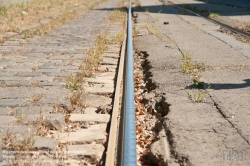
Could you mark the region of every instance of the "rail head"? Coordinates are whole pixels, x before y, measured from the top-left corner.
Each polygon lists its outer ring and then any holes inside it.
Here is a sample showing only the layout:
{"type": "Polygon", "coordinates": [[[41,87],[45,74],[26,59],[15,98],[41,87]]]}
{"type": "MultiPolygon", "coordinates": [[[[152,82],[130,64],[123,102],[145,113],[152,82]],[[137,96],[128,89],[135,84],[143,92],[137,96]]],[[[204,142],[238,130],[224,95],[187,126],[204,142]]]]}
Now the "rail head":
{"type": "Polygon", "coordinates": [[[122,165],[125,166],[136,166],[137,164],[136,149],[136,140],[135,119],[134,98],[134,84],[133,63],[133,58],[132,27],[131,6],[131,0],[129,0],[128,5],[128,12],[127,17],[128,15],[127,22],[128,20],[127,37],[127,46],[126,67],[125,88],[125,92],[124,113],[124,135],[123,146],[122,165]]]}

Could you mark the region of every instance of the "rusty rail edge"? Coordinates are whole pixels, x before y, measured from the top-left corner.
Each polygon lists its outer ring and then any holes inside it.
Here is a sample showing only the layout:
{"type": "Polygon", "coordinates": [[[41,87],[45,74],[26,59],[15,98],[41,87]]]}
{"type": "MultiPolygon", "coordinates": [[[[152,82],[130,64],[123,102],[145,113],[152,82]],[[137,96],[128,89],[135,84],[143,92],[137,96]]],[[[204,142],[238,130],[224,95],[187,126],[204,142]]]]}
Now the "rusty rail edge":
{"type": "Polygon", "coordinates": [[[114,102],[112,112],[109,136],[107,152],[106,153],[105,166],[114,166],[115,164],[115,156],[117,141],[118,126],[119,120],[119,105],[120,95],[122,83],[123,76],[124,70],[124,62],[126,50],[127,32],[127,17],[126,17],[124,33],[124,39],[122,45],[120,56],[118,72],[117,80],[116,84],[114,102]]]}

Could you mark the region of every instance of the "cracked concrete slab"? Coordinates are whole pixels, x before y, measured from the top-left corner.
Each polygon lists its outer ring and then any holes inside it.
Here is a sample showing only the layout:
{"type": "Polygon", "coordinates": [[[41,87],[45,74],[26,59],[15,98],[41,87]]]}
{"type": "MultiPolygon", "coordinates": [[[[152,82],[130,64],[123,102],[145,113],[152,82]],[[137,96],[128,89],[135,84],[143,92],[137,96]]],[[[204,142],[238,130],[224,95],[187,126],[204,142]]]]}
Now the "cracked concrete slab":
{"type": "MultiPolygon", "coordinates": [[[[193,16],[188,16],[181,14],[181,12],[169,5],[161,6],[161,2],[148,0],[144,1],[140,0],[140,5],[144,8],[148,8],[148,14],[139,10],[134,12],[137,16],[135,26],[140,30],[139,24],[149,20],[159,32],[158,36],[144,34],[134,39],[134,48],[138,51],[146,52],[149,56],[147,58],[152,76],[150,78],[156,86],[154,93],[159,96],[163,96],[167,99],[165,101],[169,106],[169,112],[163,119],[163,128],[166,133],[166,138],[170,146],[170,159],[166,164],[173,165],[235,165],[236,162],[242,165],[249,165],[250,161],[244,152],[250,152],[249,143],[249,126],[248,122],[249,98],[249,87],[248,83],[249,75],[249,57],[245,55],[250,46],[243,44],[240,46],[239,42],[230,37],[216,35],[218,26],[217,26],[193,16]],[[204,103],[195,103],[191,101],[188,92],[192,84],[192,77],[182,72],[180,66],[183,55],[188,49],[192,60],[200,63],[204,63],[207,70],[202,75],[202,80],[206,83],[203,85],[211,85],[204,103]],[[225,118],[220,109],[220,103],[225,105],[225,110],[230,110],[234,113],[233,117],[225,118]],[[234,161],[228,154],[244,154],[246,156],[242,161],[237,155],[234,161]],[[212,96],[216,96],[220,102],[217,103],[212,96]],[[239,47],[246,52],[235,49],[239,47]],[[167,20],[169,24],[162,24],[167,20]]],[[[167,158],[162,159],[160,157],[153,163],[158,164],[167,158]]],[[[165,145],[165,149],[169,148],[165,145]]]]}

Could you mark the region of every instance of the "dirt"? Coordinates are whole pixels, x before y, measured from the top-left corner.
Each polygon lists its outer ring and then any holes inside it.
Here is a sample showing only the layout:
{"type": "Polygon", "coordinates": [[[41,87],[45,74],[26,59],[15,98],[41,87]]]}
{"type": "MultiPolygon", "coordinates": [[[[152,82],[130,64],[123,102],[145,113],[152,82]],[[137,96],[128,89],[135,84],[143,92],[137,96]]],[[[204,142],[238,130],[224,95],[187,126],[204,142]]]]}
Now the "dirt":
{"type": "MultiPolygon", "coordinates": [[[[166,98],[165,103],[169,106],[169,110],[166,115],[162,119],[162,126],[166,135],[167,140],[170,146],[170,157],[161,158],[166,152],[160,150],[157,161],[153,160],[155,165],[193,165],[197,166],[204,165],[250,165],[249,155],[250,151],[249,120],[250,116],[249,111],[249,67],[250,61],[247,57],[233,49],[234,45],[229,45],[218,38],[208,34],[212,31],[217,31],[219,27],[214,26],[204,21],[201,23],[210,27],[206,29],[202,29],[202,25],[198,27],[192,23],[202,21],[198,18],[187,16],[179,16],[178,11],[170,6],[163,6],[157,1],[141,0],[139,4],[143,7],[139,10],[134,9],[134,13],[137,17],[135,26],[141,36],[134,38],[134,48],[138,51],[146,52],[149,56],[147,58],[152,67],[150,70],[152,83],[153,81],[157,88],[150,93],[166,98]],[[204,95],[205,102],[199,103],[193,102],[188,94],[189,89],[194,89],[191,76],[182,72],[180,66],[183,54],[186,50],[190,50],[195,61],[204,63],[210,69],[202,73],[202,78],[205,82],[204,87],[211,87],[204,90],[208,93],[204,95]],[[150,22],[159,31],[159,35],[147,35],[147,33],[142,33],[145,29],[141,26],[143,22],[150,22]],[[147,12],[142,11],[148,8],[147,12]],[[169,24],[163,24],[167,21],[169,24]]],[[[162,148],[167,149],[168,147],[162,144],[162,148]]],[[[234,40],[231,37],[227,40],[234,40]]],[[[156,143],[152,142],[151,146],[156,143]]],[[[156,141],[160,138],[156,137],[156,141]]]]}
{"type": "Polygon", "coordinates": [[[236,39],[245,43],[250,43],[250,40],[241,35],[238,34],[233,32],[221,27],[219,31],[220,32],[228,34],[235,37],[236,39]]]}

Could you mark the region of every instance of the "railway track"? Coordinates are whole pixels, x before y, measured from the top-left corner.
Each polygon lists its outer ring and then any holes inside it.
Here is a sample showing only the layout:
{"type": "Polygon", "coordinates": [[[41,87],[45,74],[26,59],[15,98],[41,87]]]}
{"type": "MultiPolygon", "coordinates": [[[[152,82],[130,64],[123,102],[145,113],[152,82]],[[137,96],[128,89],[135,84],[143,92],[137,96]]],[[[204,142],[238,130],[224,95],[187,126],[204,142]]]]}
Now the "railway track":
{"type": "MultiPolygon", "coordinates": [[[[132,40],[132,28],[131,1],[129,1],[126,27],[124,31],[124,40],[122,44],[111,44],[107,45],[107,49],[103,52],[101,64],[95,74],[95,78],[87,78],[81,88],[81,92],[77,90],[79,83],[76,77],[79,73],[78,69],[79,61],[83,61],[86,55],[81,54],[84,49],[88,48],[87,42],[84,48],[80,46],[72,45],[73,49],[66,47],[58,47],[64,39],[60,38],[52,40],[56,35],[52,33],[46,40],[41,38],[28,41],[17,39],[9,40],[2,44],[0,48],[3,60],[6,64],[2,65],[0,82],[2,83],[0,104],[1,114],[0,118],[1,120],[2,142],[9,146],[2,145],[4,155],[1,159],[3,163],[13,162],[18,164],[22,160],[23,163],[30,162],[35,159],[32,153],[39,152],[39,156],[46,158],[49,162],[44,163],[37,157],[37,164],[41,165],[50,163],[65,162],[71,165],[77,165],[81,164],[90,165],[102,165],[109,166],[116,165],[133,166],[137,165],[134,101],[133,47],[132,40]],[[15,57],[15,61],[11,61],[13,57],[12,51],[16,52],[20,51],[20,56],[15,57]],[[18,152],[24,152],[30,157],[25,161],[20,158],[24,157],[18,152]],[[37,46],[41,40],[46,41],[52,45],[41,45],[37,46]],[[64,77],[74,74],[67,79],[68,82],[63,82],[64,77]],[[12,156],[17,155],[14,160],[7,158],[12,156]],[[68,56],[62,58],[60,55],[68,54],[68,56]],[[27,135],[22,139],[21,134],[27,135]],[[26,142],[25,146],[20,144],[26,142]],[[64,89],[65,85],[68,89],[64,89]],[[84,100],[84,104],[80,102],[84,100]],[[56,151],[58,153],[55,158],[56,151]],[[51,157],[55,159],[51,161],[51,157]]],[[[211,19],[205,17],[192,11],[170,3],[172,5],[191,14],[203,18],[221,26],[226,29],[250,39],[250,34],[211,19]]],[[[115,24],[107,28],[110,34],[120,31],[121,24],[115,24]]],[[[71,38],[72,34],[69,34],[66,44],[74,42],[71,38]]],[[[70,32],[63,29],[62,34],[70,32]]],[[[93,13],[88,16],[92,17],[97,13],[93,13]]],[[[76,26],[82,26],[79,21],[76,26]]],[[[70,25],[65,26],[70,29],[70,25]]]]}
{"type": "MultiPolygon", "coordinates": [[[[7,39],[0,45],[0,51],[2,60],[0,81],[1,81],[0,111],[1,147],[3,149],[0,161],[2,165],[24,165],[28,163],[32,165],[54,165],[58,164],[79,165],[105,165],[110,166],[120,162],[124,165],[136,165],[135,136],[134,131],[130,129],[135,121],[129,117],[134,115],[133,81],[133,69],[131,14],[131,6],[128,13],[129,22],[128,35],[126,30],[123,31],[122,21],[108,22],[108,27],[102,22],[117,10],[106,10],[106,8],[116,9],[117,3],[109,1],[102,4],[95,10],[83,14],[77,19],[70,22],[44,36],[38,36],[28,39],[24,39],[14,36],[7,39]],[[123,126],[122,114],[119,112],[124,102],[121,102],[123,87],[123,71],[126,53],[130,56],[126,61],[126,70],[130,70],[126,84],[124,89],[126,94],[125,105],[125,115],[124,135],[128,136],[125,140],[124,150],[118,148],[117,144],[119,133],[118,125],[123,126]],[[97,57],[96,53],[100,51],[102,60],[95,70],[89,69],[94,67],[92,63],[97,57]],[[114,42],[122,32],[125,37],[124,43],[114,42]],[[90,20],[97,15],[101,15],[98,19],[90,20]],[[98,23],[97,27],[92,27],[91,23],[98,23]],[[120,159],[116,158],[117,153],[121,153],[120,159]],[[89,22],[89,26],[85,26],[84,22],[89,22]],[[98,33],[105,33],[105,35],[95,35],[98,33]],[[135,156],[130,156],[133,151],[135,156]],[[132,135],[126,133],[132,131],[132,135]],[[94,41],[93,36],[97,37],[94,41]]],[[[111,19],[122,20],[118,15],[114,14],[111,19]]]]}

